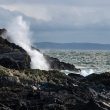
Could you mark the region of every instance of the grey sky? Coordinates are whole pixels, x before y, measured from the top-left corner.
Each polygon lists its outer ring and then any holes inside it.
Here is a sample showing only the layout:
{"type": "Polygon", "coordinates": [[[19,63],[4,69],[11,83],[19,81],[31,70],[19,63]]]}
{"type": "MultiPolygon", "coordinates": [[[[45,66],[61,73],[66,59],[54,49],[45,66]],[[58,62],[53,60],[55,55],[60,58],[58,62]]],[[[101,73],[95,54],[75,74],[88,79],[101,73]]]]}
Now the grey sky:
{"type": "Polygon", "coordinates": [[[33,32],[33,38],[37,40],[35,41],[42,42],[48,41],[55,42],[91,42],[106,43],[110,43],[110,0],[0,0],[0,5],[1,9],[0,14],[0,25],[3,26],[10,20],[7,19],[11,19],[15,16],[22,14],[22,15],[27,22],[30,22],[30,27],[33,32]]]}

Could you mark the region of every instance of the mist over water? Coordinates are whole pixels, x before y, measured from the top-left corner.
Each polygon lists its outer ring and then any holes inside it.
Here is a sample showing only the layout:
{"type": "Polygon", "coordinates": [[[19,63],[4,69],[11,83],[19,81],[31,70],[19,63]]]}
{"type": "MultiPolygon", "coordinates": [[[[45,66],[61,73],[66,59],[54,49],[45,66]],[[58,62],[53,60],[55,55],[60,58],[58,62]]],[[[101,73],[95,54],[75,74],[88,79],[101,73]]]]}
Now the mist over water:
{"type": "Polygon", "coordinates": [[[49,65],[44,57],[42,53],[41,53],[35,49],[32,48],[31,45],[32,47],[31,38],[30,40],[31,33],[29,27],[29,25],[25,22],[27,21],[24,21],[22,16],[19,16],[14,19],[12,21],[8,26],[7,28],[8,32],[8,35],[6,37],[9,41],[15,43],[15,44],[20,46],[21,47],[30,55],[31,59],[31,64],[30,64],[32,69],[38,69],[45,70],[49,70],[49,65]]]}

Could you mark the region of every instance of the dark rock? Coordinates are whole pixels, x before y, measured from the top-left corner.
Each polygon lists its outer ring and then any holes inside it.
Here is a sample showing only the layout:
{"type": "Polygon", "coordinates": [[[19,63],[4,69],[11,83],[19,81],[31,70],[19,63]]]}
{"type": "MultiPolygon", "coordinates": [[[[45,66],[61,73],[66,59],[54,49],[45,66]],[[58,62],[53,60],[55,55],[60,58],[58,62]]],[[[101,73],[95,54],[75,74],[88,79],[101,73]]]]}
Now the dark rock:
{"type": "Polygon", "coordinates": [[[84,78],[85,77],[79,74],[71,73],[67,75],[70,77],[78,80],[79,80],[84,78]]]}
{"type": "Polygon", "coordinates": [[[45,57],[50,65],[51,70],[52,69],[61,70],[65,70],[78,71],[76,72],[80,71],[80,69],[76,69],[74,65],[68,63],[62,62],[61,62],[56,58],[55,58],[45,55],[45,57]]]}
{"type": "Polygon", "coordinates": [[[1,65],[8,68],[17,69],[23,69],[30,68],[30,61],[31,61],[29,56],[26,52],[25,50],[24,50],[20,47],[14,44],[9,42],[5,39],[4,39],[1,37],[3,33],[3,32],[7,31],[5,29],[1,29],[0,32],[0,65],[1,65]]]}
{"type": "MultiPolygon", "coordinates": [[[[9,110],[110,110],[110,90],[106,84],[107,84],[102,82],[98,83],[96,82],[95,78],[100,81],[94,74],[90,76],[85,78],[82,76],[74,74],[70,74],[67,76],[63,73],[58,72],[60,71],[51,71],[31,70],[26,70],[22,71],[14,70],[15,71],[5,68],[0,67],[0,72],[0,104],[1,109],[6,110],[9,108],[9,110]],[[13,74],[10,76],[9,72],[13,74]],[[95,82],[92,80],[94,78],[95,82]],[[40,79],[39,81],[37,80],[40,79]]],[[[105,73],[96,76],[100,76],[102,80],[104,75],[105,78],[105,73]]],[[[107,78],[110,79],[109,77],[107,78]]]]}
{"type": "Polygon", "coordinates": [[[88,102],[83,109],[80,110],[102,110],[99,106],[99,105],[95,103],[96,102],[92,100],[88,102]]]}
{"type": "Polygon", "coordinates": [[[110,86],[110,73],[108,72],[104,72],[106,73],[99,74],[95,74],[95,73],[88,76],[86,78],[88,81],[93,82],[98,84],[102,84],[108,86],[110,86]]]}

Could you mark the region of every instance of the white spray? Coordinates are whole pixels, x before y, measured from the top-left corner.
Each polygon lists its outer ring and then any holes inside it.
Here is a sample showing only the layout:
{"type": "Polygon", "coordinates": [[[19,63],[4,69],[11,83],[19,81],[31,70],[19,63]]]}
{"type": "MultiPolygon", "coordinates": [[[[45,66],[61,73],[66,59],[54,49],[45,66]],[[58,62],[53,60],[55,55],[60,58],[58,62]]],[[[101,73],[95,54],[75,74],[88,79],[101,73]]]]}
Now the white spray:
{"type": "Polygon", "coordinates": [[[46,60],[43,55],[44,54],[42,54],[38,51],[34,49],[32,49],[31,44],[32,46],[29,36],[31,36],[30,33],[29,25],[26,23],[27,22],[23,20],[22,16],[20,16],[16,17],[15,19],[13,19],[12,23],[10,23],[7,29],[8,29],[8,36],[9,34],[8,38],[10,41],[18,45],[24,49],[29,54],[31,58],[31,68],[34,69],[49,70],[49,66],[46,60]]]}
{"type": "Polygon", "coordinates": [[[91,75],[89,74],[95,73],[93,69],[85,69],[81,70],[81,75],[86,76],[91,75]]]}

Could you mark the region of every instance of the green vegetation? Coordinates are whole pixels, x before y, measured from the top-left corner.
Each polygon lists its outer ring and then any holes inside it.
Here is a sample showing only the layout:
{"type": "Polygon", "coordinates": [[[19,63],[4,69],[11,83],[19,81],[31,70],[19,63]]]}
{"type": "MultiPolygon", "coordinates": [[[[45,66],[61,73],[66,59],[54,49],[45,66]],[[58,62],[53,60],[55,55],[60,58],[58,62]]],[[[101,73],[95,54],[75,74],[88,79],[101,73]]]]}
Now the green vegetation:
{"type": "Polygon", "coordinates": [[[3,70],[0,70],[0,76],[5,75],[7,73],[3,70]]]}

